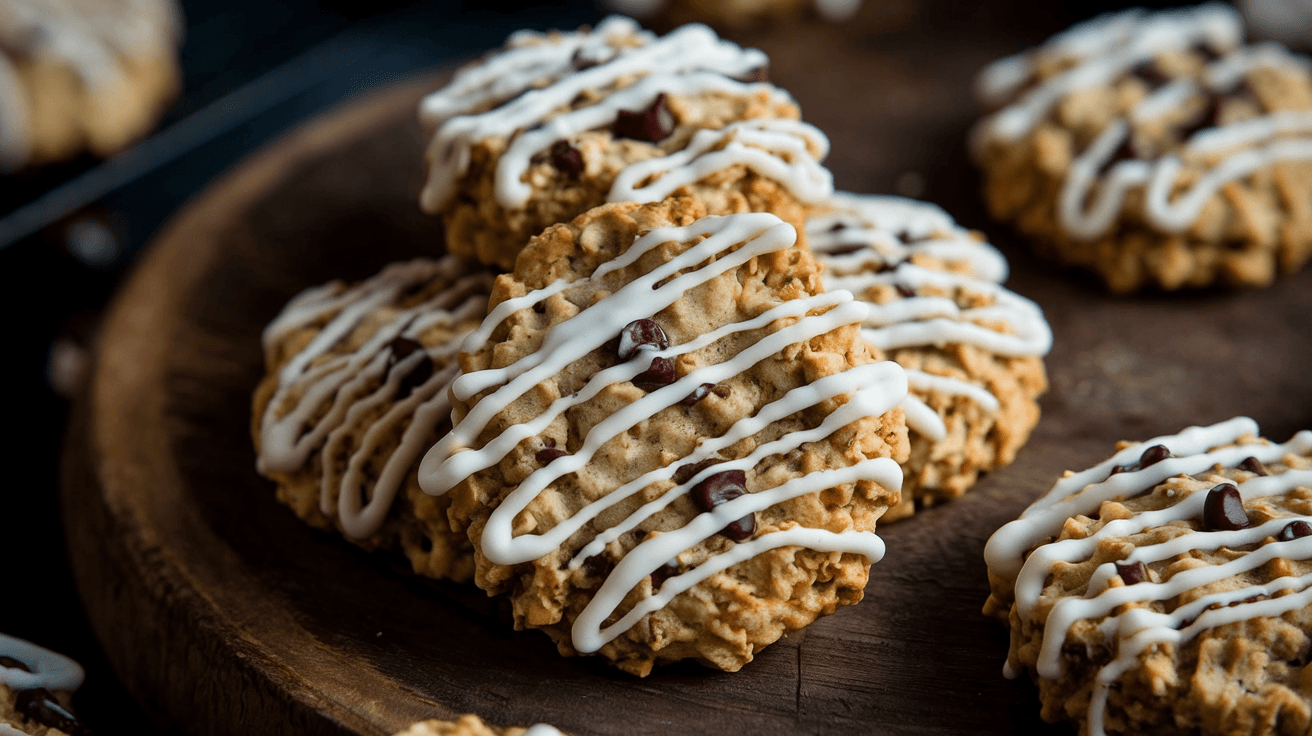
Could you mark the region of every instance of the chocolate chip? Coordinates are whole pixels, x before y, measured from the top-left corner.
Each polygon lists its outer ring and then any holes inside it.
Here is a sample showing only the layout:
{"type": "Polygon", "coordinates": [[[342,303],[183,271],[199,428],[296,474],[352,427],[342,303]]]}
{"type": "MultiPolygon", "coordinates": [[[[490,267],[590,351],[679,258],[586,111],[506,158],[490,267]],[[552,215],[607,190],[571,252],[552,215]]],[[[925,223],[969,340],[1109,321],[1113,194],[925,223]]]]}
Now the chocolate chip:
{"type": "Polygon", "coordinates": [[[389,345],[389,356],[387,360],[386,370],[389,375],[395,366],[416,352],[423,352],[425,357],[400,378],[395,398],[398,402],[410,396],[414,389],[425,383],[433,375],[433,363],[421,344],[411,339],[403,337],[396,337],[389,345]]]}
{"type": "Polygon", "coordinates": [[[1251,525],[1243,505],[1240,491],[1232,484],[1220,484],[1210,490],[1205,501],[1203,513],[1203,527],[1209,531],[1234,530],[1246,528],[1251,525]]]}
{"type": "Polygon", "coordinates": [[[576,71],[579,71],[598,66],[601,62],[584,55],[582,47],[575,50],[571,57],[571,64],[576,71]]]}
{"type": "MultiPolygon", "coordinates": [[[[709,512],[720,505],[728,502],[745,494],[745,472],[741,470],[727,470],[710,476],[694,486],[692,494],[694,502],[702,511],[709,512]]],[[[749,514],[731,523],[719,533],[735,541],[741,541],[752,536],[757,528],[754,512],[749,514]]]]}
{"type": "Polygon", "coordinates": [[[756,521],[754,513],[751,513],[731,523],[718,533],[736,542],[743,541],[752,537],[756,530],[756,521]]]}
{"type": "Polygon", "coordinates": [[[706,468],[718,462],[715,458],[707,458],[695,464],[685,464],[676,469],[672,477],[675,483],[682,485],[706,468]]]}
{"type": "Polygon", "coordinates": [[[1127,586],[1150,580],[1146,566],[1141,562],[1134,562],[1136,563],[1126,564],[1116,563],[1116,569],[1118,574],[1127,586]]]}
{"type": "Polygon", "coordinates": [[[77,717],[63,706],[48,689],[41,688],[18,691],[14,709],[26,719],[48,727],[58,729],[74,736],[79,736],[89,733],[77,717]]]}
{"type": "Polygon", "coordinates": [[[0,655],[0,667],[4,667],[10,669],[17,669],[26,672],[31,672],[32,670],[24,663],[16,659],[4,655],[0,655]]]}
{"type": "Polygon", "coordinates": [[[605,554],[598,554],[587,557],[583,562],[583,569],[588,576],[594,578],[601,578],[607,576],[613,567],[612,561],[605,554]]]}
{"type": "Polygon", "coordinates": [[[1173,457],[1168,448],[1162,445],[1155,445],[1149,447],[1142,453],[1138,462],[1125,465],[1114,465],[1109,475],[1113,475],[1125,472],[1134,472],[1155,464],[1171,457],[1173,457]]]}
{"type": "Polygon", "coordinates": [[[824,252],[825,255],[832,256],[846,255],[862,251],[867,249],[867,245],[859,244],[848,244],[837,247],[824,252]]]}
{"type": "Polygon", "coordinates": [[[668,562],[655,570],[651,575],[653,591],[658,591],[665,581],[669,578],[678,575],[681,571],[678,565],[673,562],[668,562]]]}
{"type": "Polygon", "coordinates": [[[1155,445],[1146,449],[1141,455],[1138,465],[1140,469],[1145,468],[1172,457],[1169,449],[1162,445],[1155,445]]]}
{"type": "Polygon", "coordinates": [[[1131,73],[1146,83],[1152,89],[1160,87],[1170,82],[1171,78],[1160,70],[1154,60],[1150,59],[1140,63],[1131,69],[1131,73]]]}
{"type": "Polygon", "coordinates": [[[745,471],[736,469],[713,474],[694,486],[692,495],[695,502],[702,511],[708,512],[722,504],[746,494],[745,481],[745,471]]]}
{"type": "Polygon", "coordinates": [[[1254,457],[1250,456],[1239,463],[1238,469],[1253,473],[1259,476],[1266,476],[1268,473],[1262,463],[1254,457]]]}
{"type": "Polygon", "coordinates": [[[536,458],[539,463],[543,465],[547,465],[556,459],[568,454],[562,450],[553,448],[546,448],[539,450],[536,454],[536,458]]]}
{"type": "Polygon", "coordinates": [[[558,140],[550,147],[550,159],[554,168],[576,180],[584,170],[585,165],[580,151],[565,140],[558,140]]]}
{"type": "Polygon", "coordinates": [[[617,352],[620,360],[629,360],[639,349],[662,350],[669,346],[669,340],[661,327],[653,319],[639,319],[628,324],[621,331],[617,352]]]}
{"type": "Polygon", "coordinates": [[[839,232],[847,228],[846,224],[841,222],[837,222],[829,228],[829,232],[839,232]]]}
{"type": "Polygon", "coordinates": [[[674,118],[665,101],[666,97],[663,93],[658,95],[654,101],[646,110],[635,112],[620,110],[612,129],[615,137],[651,142],[657,142],[663,140],[673,132],[675,123],[674,118]]]}
{"type": "Polygon", "coordinates": [[[1215,61],[1221,57],[1221,53],[1219,52],[1208,43],[1202,43],[1195,47],[1195,49],[1204,59],[1208,63],[1215,61]]]}
{"type": "Polygon", "coordinates": [[[535,313],[539,314],[543,314],[546,310],[546,306],[545,301],[541,301],[534,304],[532,308],[535,313]]]}
{"type": "Polygon", "coordinates": [[[704,399],[707,395],[712,394],[720,398],[727,398],[730,394],[729,388],[716,384],[704,383],[695,389],[689,396],[684,398],[680,403],[686,406],[691,406],[704,399]]]}
{"type": "Polygon", "coordinates": [[[1277,537],[1279,541],[1292,541],[1296,539],[1312,535],[1312,526],[1305,521],[1300,520],[1292,522],[1286,526],[1278,533],[1277,537]]]}
{"type": "Polygon", "coordinates": [[[676,380],[674,361],[669,358],[655,357],[647,370],[635,376],[632,380],[633,384],[649,392],[670,384],[676,380]]]}
{"type": "Polygon", "coordinates": [[[916,296],[915,290],[902,284],[896,284],[895,288],[898,294],[904,298],[912,298],[916,296]]]}

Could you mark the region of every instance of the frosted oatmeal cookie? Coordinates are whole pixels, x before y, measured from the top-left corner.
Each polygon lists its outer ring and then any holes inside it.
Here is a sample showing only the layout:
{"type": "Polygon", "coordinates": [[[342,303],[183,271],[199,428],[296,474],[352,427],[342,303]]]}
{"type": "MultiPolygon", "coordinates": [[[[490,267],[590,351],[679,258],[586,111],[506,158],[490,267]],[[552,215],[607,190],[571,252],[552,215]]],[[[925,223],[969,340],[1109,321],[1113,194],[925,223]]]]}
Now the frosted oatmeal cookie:
{"type": "Polygon", "coordinates": [[[1275,44],[1244,45],[1242,21],[1231,7],[1213,4],[1156,13],[1136,10],[1103,16],[1071,28],[1037,49],[995,63],[982,73],[977,87],[986,104],[996,109],[974,132],[972,151],[984,171],[986,200],[993,217],[1016,225],[1044,255],[1096,272],[1113,292],[1128,292],[1150,286],[1171,289],[1218,284],[1268,286],[1279,272],[1301,268],[1312,251],[1312,64],[1275,44]]]}
{"type": "MultiPolygon", "coordinates": [[[[829,194],[795,170],[823,156],[828,143],[817,129],[797,123],[798,108],[786,92],[763,81],[767,60],[763,53],[721,40],[706,26],[690,25],[658,38],[624,17],[611,17],[590,31],[542,34],[524,31],[511,36],[505,49],[458,72],[449,85],[422,100],[420,119],[433,136],[427,150],[428,177],[419,200],[424,211],[442,215],[449,251],[509,269],[529,237],[608,201],[623,201],[636,189],[648,188],[651,202],[672,194],[671,181],[724,195],[731,189],[755,211],[771,211],[774,199],[815,199],[829,194]],[[797,166],[778,170],[760,169],[762,149],[797,166]],[[634,165],[665,170],[678,165],[678,174],[631,173],[626,184],[616,183],[634,165]],[[664,179],[653,184],[666,192],[657,197],[647,179],[664,179]],[[769,124],[726,126],[761,120],[779,120],[769,124]],[[649,159],[682,156],[656,165],[649,159]],[[698,131],[722,131],[716,135],[701,135],[698,131]]],[[[828,171],[820,170],[821,187],[828,187],[828,171]]]]}
{"type": "Polygon", "coordinates": [[[84,671],[78,663],[69,658],[20,639],[0,634],[0,736],[60,736],[82,736],[89,732],[71,708],[72,693],[83,683],[84,671]]]}
{"type": "Polygon", "coordinates": [[[1139,443],[1122,443],[1113,457],[1086,471],[1067,474],[1019,518],[996,531],[986,548],[992,594],[984,611],[1010,621],[1011,645],[1006,670],[1011,677],[1025,672],[1037,681],[1046,721],[1074,720],[1085,734],[1306,734],[1312,727],[1312,514],[1312,432],[1304,431],[1282,445],[1259,438],[1255,421],[1238,418],[1212,426],[1198,427],[1139,443]]]}
{"type": "Polygon", "coordinates": [[[335,282],[306,291],[291,301],[263,334],[267,371],[254,399],[253,428],[260,472],[278,484],[278,498],[311,526],[336,530],[365,549],[401,546],[418,574],[466,581],[472,574],[472,553],[465,534],[451,531],[446,512],[447,500],[420,492],[416,471],[421,456],[450,426],[449,386],[459,370],[455,358],[464,337],[482,322],[493,276],[481,267],[449,256],[437,261],[424,259],[391,265],[374,277],[353,286],[335,282]]]}
{"type": "Polygon", "coordinates": [[[567,736],[562,732],[548,724],[537,724],[528,728],[517,727],[497,728],[486,724],[475,715],[467,714],[453,722],[433,720],[416,723],[395,736],[567,736]]]}
{"type": "Polygon", "coordinates": [[[98,156],[110,156],[148,131],[177,92],[181,78],[176,55],[182,27],[180,11],[174,0],[0,0],[0,171],[13,171],[27,165],[67,158],[86,150],[98,156]]]}
{"type": "Polygon", "coordinates": [[[652,204],[605,205],[533,238],[511,274],[497,278],[488,319],[469,342],[483,347],[460,356],[463,375],[452,387],[455,428],[427,454],[419,470],[424,491],[451,494],[451,520],[467,528],[475,546],[478,586],[510,597],[517,626],[545,630],[564,654],[598,653],[628,672],[645,676],[656,662],[692,659],[726,670],[738,670],[761,647],[862,596],[871,563],[883,556],[874,523],[896,500],[908,441],[899,405],[905,395],[905,374],[895,363],[874,361],[857,328],[868,309],[844,292],[823,293],[817,267],[788,224],[766,212],[707,218],[697,200],[678,198],[652,204]]]}
{"type": "Polygon", "coordinates": [[[980,473],[1011,463],[1039,419],[1038,397],[1048,388],[1043,360],[1051,346],[1052,334],[1039,306],[999,285],[1007,275],[1007,260],[978,234],[962,229],[945,212],[931,204],[897,197],[839,194],[807,222],[809,245],[824,268],[825,289],[847,289],[873,306],[862,331],[880,358],[894,360],[906,369],[910,393],[903,407],[910,431],[910,457],[905,464],[901,503],[887,514],[885,522],[904,517],[921,508],[959,497],[975,483],[980,473]]]}

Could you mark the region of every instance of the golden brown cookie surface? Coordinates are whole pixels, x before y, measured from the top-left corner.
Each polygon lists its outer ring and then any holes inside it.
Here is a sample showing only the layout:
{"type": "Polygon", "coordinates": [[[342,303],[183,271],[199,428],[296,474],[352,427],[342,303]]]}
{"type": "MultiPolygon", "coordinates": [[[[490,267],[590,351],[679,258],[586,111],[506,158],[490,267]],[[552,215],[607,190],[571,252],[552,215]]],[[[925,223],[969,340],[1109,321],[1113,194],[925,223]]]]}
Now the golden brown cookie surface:
{"type": "Polygon", "coordinates": [[[735,671],[761,647],[862,595],[870,563],[882,554],[874,522],[895,500],[901,473],[892,459],[906,455],[905,427],[898,406],[906,389],[900,367],[875,362],[856,330],[865,309],[846,294],[823,295],[818,269],[786,223],[764,212],[712,218],[691,198],[651,204],[608,204],[532,240],[513,273],[497,279],[483,348],[460,358],[464,374],[453,387],[455,430],[424,459],[419,480],[426,491],[452,493],[451,519],[467,527],[476,549],[479,587],[512,597],[517,626],[545,629],[564,653],[597,652],[629,671],[645,675],[655,662],[690,658],[735,671]]]}
{"type": "Polygon", "coordinates": [[[992,65],[979,78],[980,95],[994,111],[974,132],[973,149],[986,177],[985,194],[991,214],[1030,236],[1039,252],[1096,272],[1112,291],[1127,292],[1151,286],[1167,289],[1223,284],[1264,287],[1280,272],[1298,269],[1312,252],[1312,64],[1274,44],[1243,45],[1243,23],[1232,8],[1213,4],[1156,13],[1138,10],[1106,15],[1072,28],[1041,47],[992,65]]]}
{"type": "Polygon", "coordinates": [[[1009,620],[1013,631],[1007,671],[1030,674],[1038,683],[1045,720],[1077,720],[1083,733],[1151,733],[1252,734],[1305,733],[1312,724],[1307,671],[1312,641],[1312,432],[1302,432],[1283,445],[1260,439],[1256,423],[1245,417],[1197,428],[1139,443],[1123,443],[1116,455],[1088,471],[1069,473],[1020,517],[996,532],[986,548],[992,594],[984,611],[1009,620]]]}
{"type": "Polygon", "coordinates": [[[13,170],[28,165],[69,157],[85,150],[102,157],[115,153],[146,132],[155,123],[164,105],[176,95],[180,79],[176,47],[181,35],[181,13],[174,0],[3,0],[0,4],[0,170],[13,170]]]}
{"type": "Polygon", "coordinates": [[[466,581],[472,574],[472,554],[464,535],[451,531],[446,515],[446,499],[421,493],[415,470],[422,455],[450,425],[447,391],[458,370],[455,360],[462,339],[482,321],[493,275],[480,267],[448,256],[438,261],[424,259],[390,266],[373,278],[351,286],[335,282],[297,296],[265,330],[266,377],[255,394],[253,429],[260,471],[278,484],[278,497],[302,519],[318,528],[335,529],[363,548],[402,546],[418,574],[466,581]]]}
{"type": "Polygon", "coordinates": [[[683,186],[704,187],[713,212],[738,211],[716,202],[728,195],[751,201],[751,208],[765,212],[771,198],[810,201],[829,193],[828,173],[815,163],[826,154],[828,143],[819,131],[796,121],[798,109],[788,93],[761,80],[767,61],[763,53],[721,40],[705,26],[686,26],[659,38],[627,19],[613,16],[587,32],[541,34],[523,32],[511,37],[507,48],[459,72],[449,86],[426,97],[419,114],[433,135],[427,152],[428,178],[419,201],[425,211],[442,214],[450,251],[509,269],[529,237],[608,201],[659,201],[683,186]]]}
{"type": "Polygon", "coordinates": [[[911,454],[904,467],[902,500],[886,520],[908,516],[917,509],[961,496],[983,472],[1011,463],[1038,420],[1037,398],[1048,386],[1042,358],[1051,346],[1052,334],[1038,305],[1000,286],[1009,268],[1004,257],[976,233],[967,232],[935,205],[902,198],[839,193],[808,219],[808,243],[825,269],[826,289],[848,289],[872,307],[862,332],[880,357],[898,361],[908,372],[909,396],[904,408],[910,430],[911,454]]]}

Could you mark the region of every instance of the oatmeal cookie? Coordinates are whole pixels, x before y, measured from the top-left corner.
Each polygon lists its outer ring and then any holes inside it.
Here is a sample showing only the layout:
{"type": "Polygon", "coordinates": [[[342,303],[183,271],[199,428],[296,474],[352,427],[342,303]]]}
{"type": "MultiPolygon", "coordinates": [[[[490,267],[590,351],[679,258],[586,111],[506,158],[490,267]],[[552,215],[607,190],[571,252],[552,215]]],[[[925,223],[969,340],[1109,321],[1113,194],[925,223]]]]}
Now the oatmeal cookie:
{"type": "Polygon", "coordinates": [[[1167,290],[1218,283],[1243,286],[1268,286],[1279,272],[1301,268],[1312,252],[1312,63],[1274,43],[1244,45],[1242,20],[1231,7],[1215,4],[1155,13],[1135,10],[1103,16],[1072,28],[1037,49],[995,63],[982,73],[977,87],[986,104],[997,109],[974,130],[972,150],[985,175],[985,194],[991,214],[1029,236],[1040,253],[1096,272],[1113,292],[1129,292],[1152,285],[1167,290]]]}
{"type": "Polygon", "coordinates": [[[896,363],[875,361],[857,329],[868,309],[844,292],[824,294],[818,268],[789,225],[768,212],[709,218],[693,198],[676,198],[652,204],[607,204],[533,238],[512,274],[497,278],[488,319],[469,342],[483,347],[460,356],[463,375],[452,385],[454,429],[423,459],[419,483],[429,493],[451,493],[451,520],[467,529],[475,547],[479,587],[511,598],[517,627],[546,630],[563,654],[598,653],[630,672],[645,676],[656,662],[692,659],[732,672],[751,660],[755,651],[841,605],[860,601],[871,564],[883,555],[874,523],[896,499],[908,443],[901,410],[906,378],[896,363]]]}
{"type": "MultiPolygon", "coordinates": [[[[826,153],[827,142],[817,129],[797,123],[798,108],[786,92],[763,81],[767,60],[763,53],[721,40],[706,26],[687,25],[659,39],[625,18],[613,16],[592,30],[572,33],[516,33],[502,51],[457,73],[451,84],[423,99],[419,117],[433,135],[427,151],[428,177],[419,200],[424,211],[442,215],[449,251],[510,269],[527,240],[552,224],[568,221],[595,206],[641,194],[640,201],[655,201],[673,193],[676,186],[700,187],[721,200],[727,197],[749,200],[754,211],[772,211],[828,195],[828,173],[814,162],[826,153]]],[[[776,212],[800,227],[802,222],[783,210],[776,212]]],[[[707,202],[715,214],[734,212],[707,202]]]]}
{"type": "Polygon", "coordinates": [[[455,357],[465,336],[482,322],[493,277],[484,268],[449,257],[436,261],[424,259],[390,266],[374,277],[351,287],[337,281],[305,292],[293,299],[266,329],[263,338],[267,372],[255,395],[252,428],[261,473],[278,483],[278,498],[311,526],[336,530],[365,549],[401,546],[418,574],[466,581],[473,573],[472,553],[465,535],[449,529],[445,499],[420,492],[415,470],[422,455],[450,426],[449,386],[459,370],[455,357]]]}
{"type": "Polygon", "coordinates": [[[1006,671],[1011,676],[1026,672],[1037,681],[1045,720],[1077,720],[1083,734],[1306,734],[1312,727],[1312,526],[1312,432],[1303,431],[1283,445],[1260,439],[1256,422],[1243,417],[1138,443],[1122,443],[1115,456],[1086,471],[1066,474],[1043,498],[993,535],[986,548],[992,594],[984,611],[1010,621],[1011,644],[1006,671]]]}
{"type": "Polygon", "coordinates": [[[905,464],[901,503],[887,514],[885,521],[906,517],[918,509],[958,497],[974,484],[980,473],[1011,463],[1039,419],[1038,397],[1048,388],[1043,358],[1051,347],[1052,334],[1038,305],[998,285],[1007,275],[1007,260],[978,234],[963,229],[936,205],[895,197],[840,194],[808,221],[808,243],[824,269],[825,289],[847,289],[873,306],[862,332],[881,358],[894,360],[906,369],[910,393],[903,406],[910,431],[910,457],[905,464]]]}
{"type": "Polygon", "coordinates": [[[0,634],[0,734],[7,736],[82,736],[88,732],[71,707],[72,694],[81,684],[84,678],[83,668],[73,660],[20,639],[0,634]]]}
{"type": "Polygon", "coordinates": [[[176,48],[181,36],[181,13],[174,0],[0,0],[0,171],[13,171],[26,166],[70,157],[85,150],[103,158],[118,151],[153,127],[164,107],[176,96],[181,79],[176,48]]]}
{"type": "Polygon", "coordinates": [[[548,724],[537,724],[528,728],[516,727],[498,728],[485,724],[477,715],[467,714],[453,722],[433,720],[416,723],[395,736],[568,736],[548,724]]]}

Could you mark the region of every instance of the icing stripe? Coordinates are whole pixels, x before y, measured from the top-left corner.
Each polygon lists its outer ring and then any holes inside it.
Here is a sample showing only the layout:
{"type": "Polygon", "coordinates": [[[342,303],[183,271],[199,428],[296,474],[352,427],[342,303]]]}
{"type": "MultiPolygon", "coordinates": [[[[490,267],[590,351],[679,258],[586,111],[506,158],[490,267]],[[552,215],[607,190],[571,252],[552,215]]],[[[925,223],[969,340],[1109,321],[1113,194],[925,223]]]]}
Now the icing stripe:
{"type": "Polygon", "coordinates": [[[694,183],[714,173],[739,165],[780,182],[803,202],[820,203],[832,194],[832,174],[818,163],[828,154],[828,140],[820,130],[808,124],[788,119],[764,119],[735,122],[719,130],[704,129],[697,132],[685,149],[669,155],[637,162],[626,167],[616,178],[607,201],[655,202],[665,199],[680,187],[694,183]]]}
{"type": "MultiPolygon", "coordinates": [[[[587,429],[579,448],[531,472],[492,510],[482,531],[481,551],[492,564],[513,565],[546,557],[610,509],[656,483],[671,481],[681,467],[706,459],[790,415],[846,394],[848,398],[817,427],[759,445],[749,456],[704,469],[595,535],[568,564],[575,568],[714,473],[755,467],[761,460],[825,438],[856,421],[889,412],[906,397],[906,376],[900,367],[888,362],[860,366],[792,390],[732,425],[720,437],[706,438],[686,457],[628,481],[542,533],[514,534],[514,521],[552,482],[586,467],[602,445],[690,395],[700,384],[726,381],[790,346],[862,321],[868,310],[843,291],[787,301],[750,320],[725,325],[683,344],[643,353],[643,359],[621,363],[596,373],[580,389],[559,398],[533,419],[510,426],[478,449],[465,449],[502,411],[531,388],[597,348],[631,322],[657,314],[696,287],[761,255],[794,246],[796,231],[773,215],[759,213],[705,218],[689,226],[658,228],[638,238],[623,254],[595,269],[592,280],[634,263],[647,252],[671,241],[695,244],[547,331],[538,350],[505,367],[470,373],[454,381],[452,393],[463,401],[490,389],[420,463],[420,486],[428,493],[443,493],[471,474],[499,463],[524,439],[541,433],[562,413],[593,398],[606,387],[636,377],[655,358],[670,358],[705,348],[736,333],[786,323],[733,356],[643,395],[587,429]]],[[[883,553],[883,544],[873,533],[796,528],[758,535],[665,582],[660,591],[603,628],[631,589],[681,552],[704,541],[740,517],[806,494],[847,483],[872,480],[888,488],[901,487],[901,470],[894,461],[880,457],[835,470],[818,471],[740,497],[693,518],[686,526],[640,543],[622,558],[574,623],[571,634],[576,650],[593,652],[678,594],[721,570],[775,547],[798,544],[822,551],[854,552],[876,561],[883,553]]],[[[567,287],[558,282],[514,300],[514,309],[496,307],[475,334],[488,335],[509,315],[567,287]]]]}
{"type": "MultiPolygon", "coordinates": [[[[456,182],[467,171],[473,146],[486,138],[503,137],[512,140],[497,162],[494,190],[497,202],[507,209],[524,205],[533,188],[522,179],[534,155],[560,140],[613,123],[619,111],[646,109],[659,94],[686,95],[715,92],[739,95],[766,94],[777,105],[792,101],[787,93],[766,83],[743,83],[734,80],[766,65],[765,54],[721,40],[706,25],[685,25],[658,40],[641,35],[642,45],[626,47],[602,63],[566,74],[561,58],[570,59],[583,41],[568,37],[568,42],[543,44],[535,53],[551,57],[561,73],[542,89],[529,86],[540,78],[541,63],[505,74],[501,84],[524,92],[486,112],[441,118],[466,104],[444,89],[422,103],[429,119],[441,120],[428,148],[429,176],[421,195],[421,206],[430,213],[441,209],[453,194],[456,182]],[[586,90],[608,90],[607,94],[592,105],[561,112],[586,90]],[[639,78],[626,86],[615,87],[636,74],[639,78]]],[[[602,24],[607,33],[625,28],[602,24]]],[[[514,58],[505,64],[514,67],[522,61],[514,58]]]]}
{"type": "Polygon", "coordinates": [[[8,656],[22,663],[33,671],[27,672],[20,669],[0,666],[0,683],[14,690],[38,688],[63,691],[75,691],[84,681],[84,670],[77,662],[65,656],[15,637],[0,634],[0,655],[8,656]]]}
{"type": "Polygon", "coordinates": [[[327,319],[317,335],[279,371],[278,385],[262,416],[258,465],[260,473],[292,472],[304,466],[317,449],[322,462],[319,508],[328,517],[336,516],[345,535],[357,539],[369,538],[380,529],[411,468],[427,448],[429,434],[450,416],[448,391],[459,371],[453,357],[464,336],[458,333],[446,344],[410,354],[389,372],[390,342],[398,337],[414,339],[433,327],[471,321],[485,310],[491,275],[486,273],[458,276],[465,266],[449,256],[439,261],[422,260],[389,266],[373,278],[349,289],[338,283],[310,289],[292,300],[266,330],[262,339],[268,353],[294,331],[327,319]],[[401,311],[351,354],[331,355],[331,351],[380,308],[396,304],[405,293],[435,280],[449,281],[451,286],[422,303],[401,311]],[[395,401],[402,379],[425,358],[449,361],[403,399],[395,401]],[[373,486],[366,485],[364,465],[387,439],[404,425],[399,446],[387,457],[373,486]],[[368,426],[339,476],[333,467],[363,423],[361,418],[394,400],[394,404],[368,426]],[[279,418],[276,413],[296,396],[288,412],[279,418]],[[311,362],[331,356],[311,369],[311,362]],[[379,384],[367,394],[367,386],[379,384]]]}

